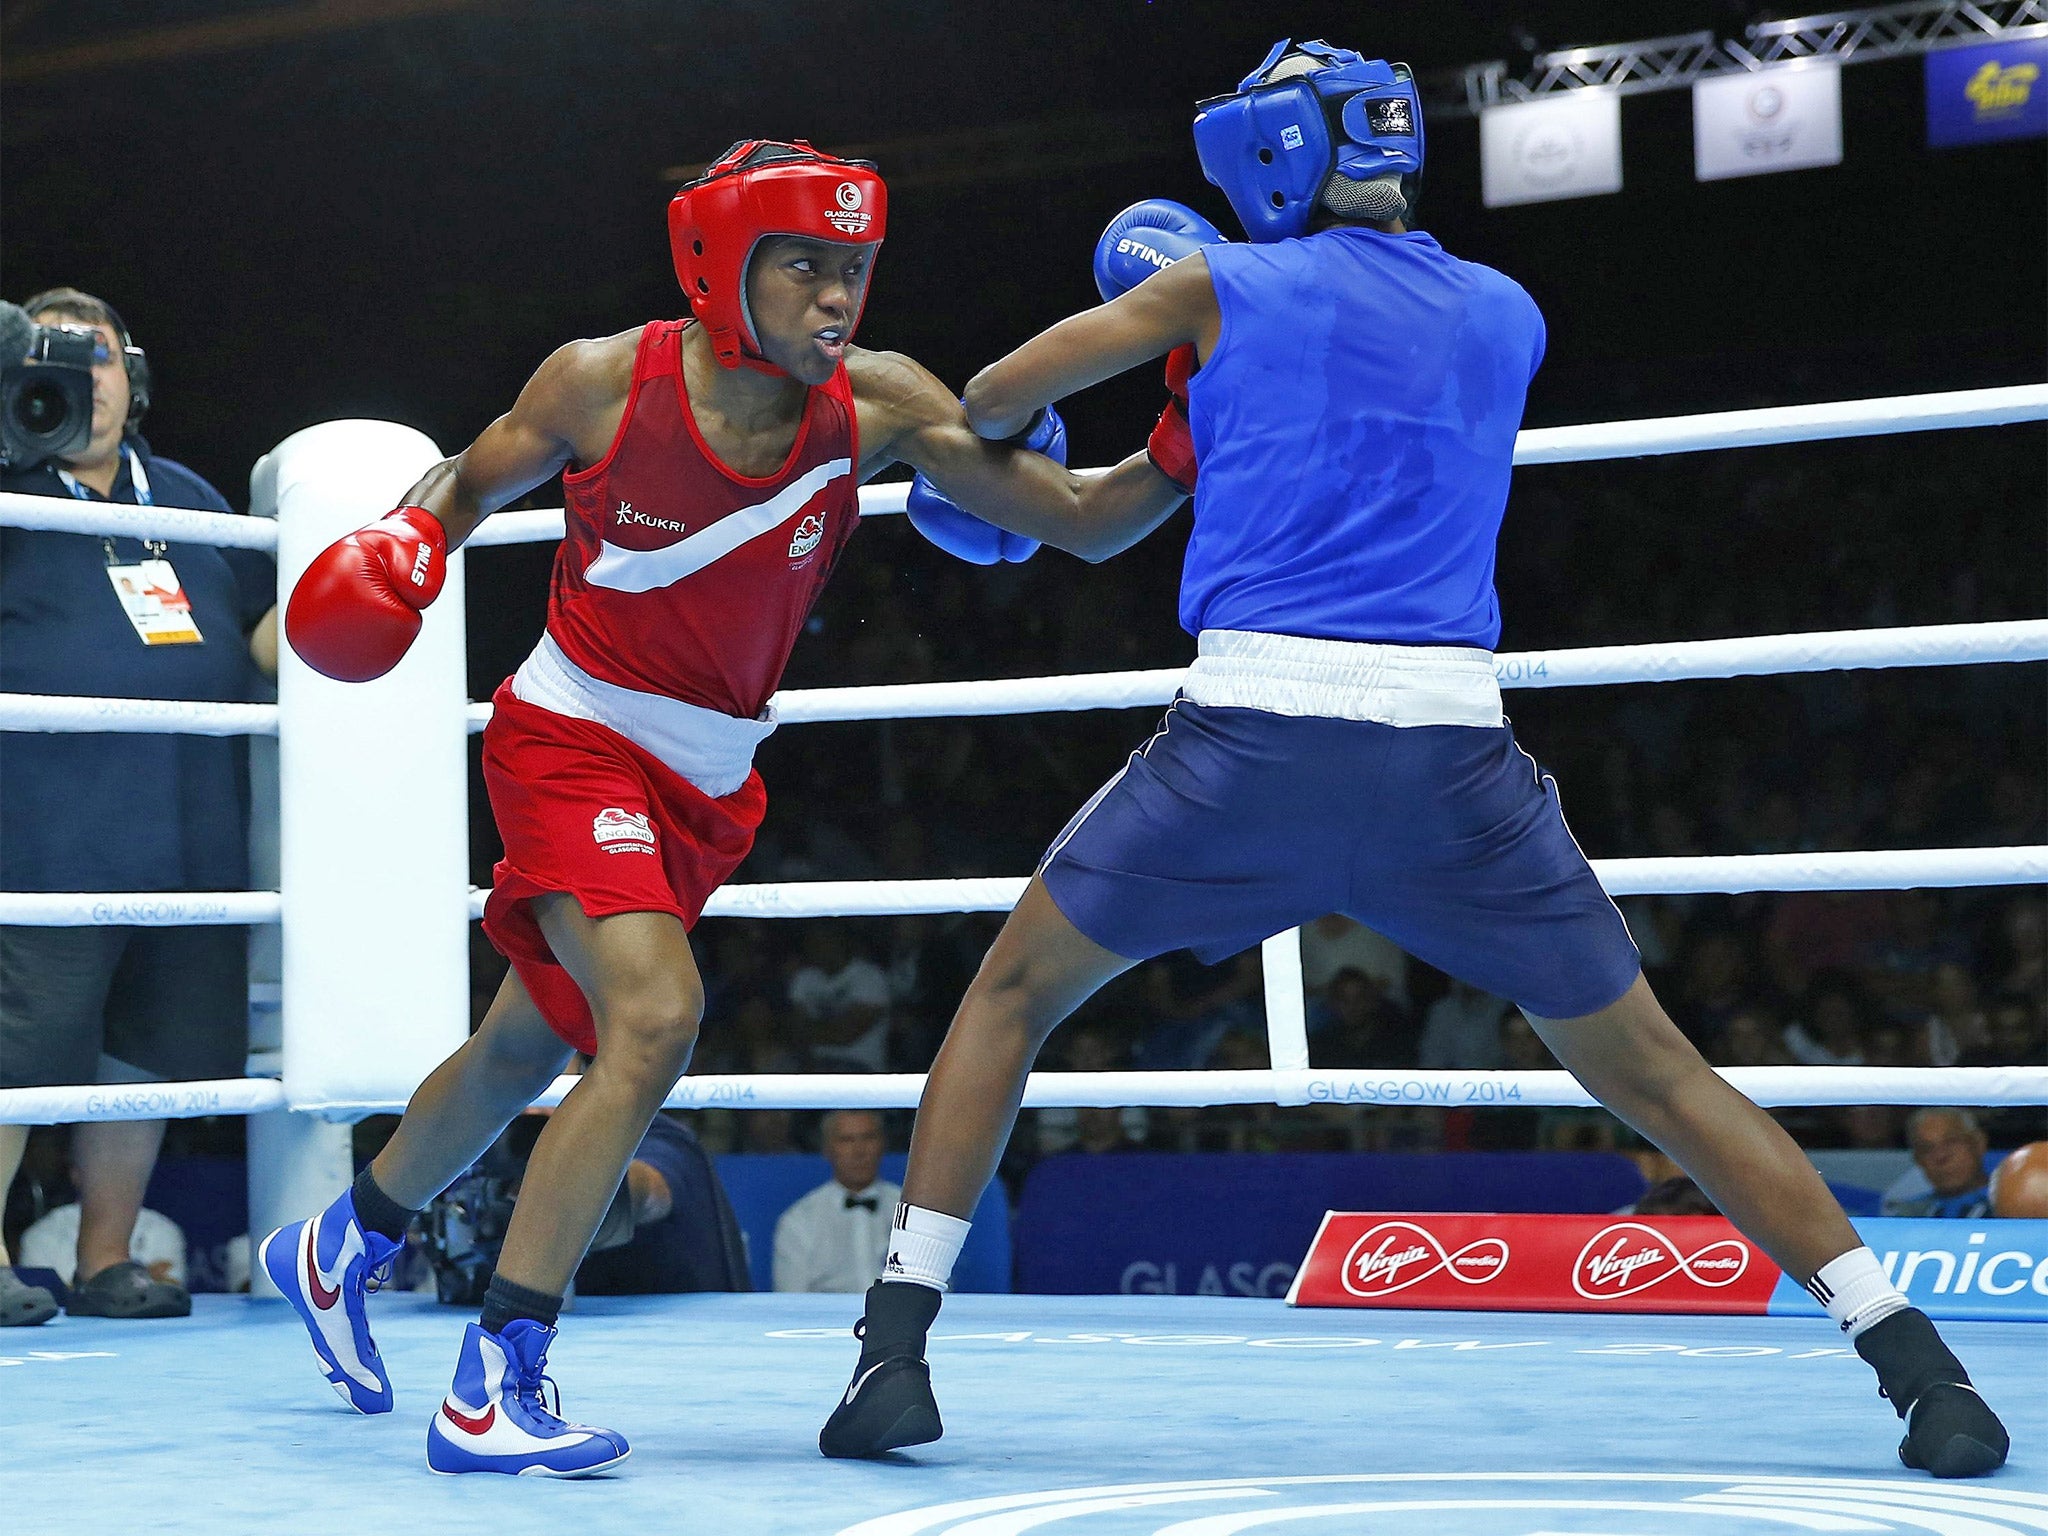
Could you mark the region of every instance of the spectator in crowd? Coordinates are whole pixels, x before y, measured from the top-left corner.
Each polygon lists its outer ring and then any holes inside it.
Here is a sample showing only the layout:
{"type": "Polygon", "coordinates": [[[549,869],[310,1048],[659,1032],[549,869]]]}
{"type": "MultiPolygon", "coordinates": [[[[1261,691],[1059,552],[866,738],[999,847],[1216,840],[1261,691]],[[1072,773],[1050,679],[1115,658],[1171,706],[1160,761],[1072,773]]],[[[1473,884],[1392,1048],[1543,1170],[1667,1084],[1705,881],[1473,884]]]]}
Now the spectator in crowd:
{"type": "Polygon", "coordinates": [[[1967,946],[1958,934],[1942,925],[1943,909],[1935,891],[1912,889],[1888,893],[1888,932],[1875,947],[1864,971],[1868,993],[1890,1018],[1901,1023],[1920,1024],[1934,1005],[1939,970],[1967,960],[1967,946]]]}
{"type": "MultiPolygon", "coordinates": [[[[1036,1142],[1041,1156],[1068,1151],[1101,1152],[1143,1149],[1150,1134],[1149,1115],[1143,1107],[1113,1108],[1086,1106],[1044,1109],[1036,1112],[1036,1142]]],[[[1064,1070],[1079,1072],[1104,1072],[1121,1070],[1128,1065],[1123,1049],[1106,1030],[1090,1024],[1071,1025],[1061,1044],[1064,1070]]]]}
{"type": "MultiPolygon", "coordinates": [[[[267,555],[208,546],[0,528],[0,692],[249,702],[276,671],[275,576],[267,555]]],[[[167,734],[0,734],[0,889],[11,891],[241,890],[248,886],[246,742],[240,738],[167,734]]],[[[247,1033],[247,930],[234,927],[116,927],[0,927],[0,1087],[234,1077],[242,1073],[247,1033]]],[[[0,490],[95,502],[232,511],[218,491],[183,465],[156,455],[137,430],[149,401],[146,365],[111,306],[74,288],[40,293],[23,306],[38,323],[90,330],[97,342],[90,441],[73,457],[0,473],[0,490]]],[[[79,1125],[73,1141],[81,1208],[72,1314],[134,1318],[186,1315],[190,1294],[130,1258],[142,1198],[163,1137],[163,1121],[110,1121],[79,1125]]],[[[0,1263],[0,1325],[44,1321],[52,1300],[0,1263]]],[[[14,1179],[27,1127],[0,1125],[0,1196],[14,1179]]]]}
{"type": "Polygon", "coordinates": [[[2008,1155],[1995,1170],[1989,1185],[1993,1216],[2003,1219],[2048,1219],[2048,1140],[2023,1145],[2008,1155]]]}
{"type": "Polygon", "coordinates": [[[689,1128],[667,1113],[657,1114],[630,1162],[620,1191],[575,1276],[576,1291],[589,1296],[751,1290],[741,1230],[712,1161],[689,1128]]]}
{"type": "Polygon", "coordinates": [[[1417,1065],[1425,1069],[1450,1069],[1493,1070],[1502,1064],[1501,1023],[1511,1004],[1454,978],[1447,992],[1427,1009],[1418,1048],[1417,1065]]]}
{"type": "MultiPolygon", "coordinates": [[[[18,1259],[24,1267],[53,1271],[64,1286],[71,1287],[77,1274],[81,1208],[75,1200],[48,1211],[21,1234],[18,1259]]],[[[173,1219],[147,1207],[138,1209],[127,1257],[147,1272],[154,1282],[182,1287],[186,1284],[188,1252],[185,1234],[173,1219]]],[[[79,1185],[80,1171],[75,1165],[71,1174],[74,1187],[79,1185]]]]}
{"type": "Polygon", "coordinates": [[[1887,1190],[1882,1203],[1884,1214],[1894,1216],[1976,1219],[1991,1215],[1991,1203],[1984,1161],[1988,1142],[1975,1117],[1965,1110],[1946,1107],[1930,1107],[1917,1110],[1906,1119],[1906,1136],[1917,1170],[1927,1189],[1921,1194],[1902,1181],[1887,1190]]]}
{"type": "Polygon", "coordinates": [[[774,1236],[773,1281],[775,1291],[852,1293],[864,1291],[879,1277],[901,1188],[878,1177],[885,1141],[882,1117],[869,1110],[840,1110],[826,1115],[822,1128],[823,1151],[834,1177],[794,1202],[778,1220],[774,1236]]]}
{"type": "Polygon", "coordinates": [[[1652,1186],[1630,1208],[1630,1214],[1672,1216],[1716,1216],[1722,1213],[1692,1179],[1681,1175],[1666,1179],[1652,1186]]]}
{"type": "Polygon", "coordinates": [[[791,1037],[791,1023],[764,994],[751,994],[730,1011],[713,1037],[706,1039],[693,1060],[692,1071],[717,1074],[782,1074],[803,1071],[804,1057],[791,1037]]]}
{"type": "Polygon", "coordinates": [[[1850,972],[1836,971],[1816,974],[1807,991],[1803,1017],[1788,1025],[1783,1036],[1786,1049],[1797,1063],[1808,1066],[1861,1066],[1868,1060],[1869,1023],[1860,988],[1850,972]]]}
{"type": "Polygon", "coordinates": [[[1767,1010],[1751,1006],[1731,1016],[1724,1027],[1714,1059],[1719,1066],[1773,1066],[1790,1064],[1793,1059],[1783,1044],[1782,1031],[1767,1010]]]}
{"type": "Polygon", "coordinates": [[[886,1069],[889,1044],[891,991],[888,976],[876,962],[853,952],[850,926],[841,918],[808,923],[804,938],[804,963],[791,978],[787,996],[808,1027],[810,1058],[820,1071],[880,1072],[886,1069]]]}
{"type": "Polygon", "coordinates": [[[1347,967],[1332,977],[1320,1005],[1313,1012],[1309,1023],[1315,1040],[1313,1057],[1319,1064],[1336,1067],[1403,1067],[1415,1065],[1417,1042],[1412,1022],[1386,995],[1377,981],[1363,971],[1347,967]]]}
{"type": "Polygon", "coordinates": [[[2004,964],[1993,989],[1998,997],[2037,1004],[2048,995],[2048,901],[2029,895],[2012,900],[2005,909],[2000,935],[2004,948],[2004,964]]]}
{"type": "Polygon", "coordinates": [[[1979,1004],[1977,985],[1966,965],[1946,961],[1936,967],[1932,977],[1931,1008],[1920,1022],[1920,1037],[1916,1044],[1913,1063],[1947,1067],[1978,1051],[1992,1034],[1989,1019],[1979,1004]]]}
{"type": "Polygon", "coordinates": [[[1389,940],[1343,914],[1330,914],[1302,927],[1300,940],[1304,989],[1319,996],[1341,969],[1356,969],[1377,980],[1385,994],[1403,1009],[1409,1005],[1408,956],[1389,940]]]}
{"type": "Polygon", "coordinates": [[[1882,892],[1844,892],[1794,892],[1783,897],[1776,906],[1765,935],[1765,950],[1774,982],[1781,992],[1793,997],[1802,996],[1820,972],[1850,970],[1864,963],[1885,935],[1885,905],[1882,892]]]}
{"type": "Polygon", "coordinates": [[[1176,951],[1148,962],[1142,968],[1145,1003],[1156,1021],[1137,1046],[1137,1065],[1149,1071],[1206,1067],[1227,1032],[1255,1027],[1260,1014],[1254,1000],[1259,994],[1262,975],[1258,951],[1252,948],[1214,966],[1201,963],[1188,950],[1176,951]]]}
{"type": "Polygon", "coordinates": [[[1689,948],[1683,968],[1679,1008],[1674,1010],[1675,1023],[1709,1054],[1728,1020],[1751,1001],[1749,961],[1741,936],[1724,928],[1698,935],[1689,948]]]}

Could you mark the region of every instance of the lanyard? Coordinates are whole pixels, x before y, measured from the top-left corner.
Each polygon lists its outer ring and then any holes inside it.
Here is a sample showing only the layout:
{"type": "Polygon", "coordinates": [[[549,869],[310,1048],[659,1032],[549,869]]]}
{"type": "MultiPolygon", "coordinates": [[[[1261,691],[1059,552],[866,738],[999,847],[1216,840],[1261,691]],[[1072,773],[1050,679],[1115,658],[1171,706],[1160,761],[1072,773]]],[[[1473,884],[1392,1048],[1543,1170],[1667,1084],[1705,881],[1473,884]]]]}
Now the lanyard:
{"type": "MultiPolygon", "coordinates": [[[[130,446],[126,450],[135,504],[146,508],[154,505],[150,484],[144,465],[134,448],[130,446]]],[[[69,493],[77,500],[92,501],[101,499],[79,481],[67,470],[59,468],[57,474],[69,493]]],[[[144,540],[146,557],[161,557],[168,548],[165,541],[144,540]]],[[[103,537],[102,542],[109,565],[119,563],[112,537],[103,537]]]]}

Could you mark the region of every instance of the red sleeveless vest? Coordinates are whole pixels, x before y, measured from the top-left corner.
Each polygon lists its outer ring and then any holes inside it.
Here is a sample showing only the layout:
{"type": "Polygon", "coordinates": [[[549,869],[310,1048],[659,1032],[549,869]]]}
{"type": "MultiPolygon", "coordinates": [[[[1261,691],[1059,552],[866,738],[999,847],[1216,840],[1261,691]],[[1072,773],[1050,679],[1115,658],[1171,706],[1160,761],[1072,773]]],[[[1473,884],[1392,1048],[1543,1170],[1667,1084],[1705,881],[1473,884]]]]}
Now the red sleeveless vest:
{"type": "Polygon", "coordinates": [[[568,660],[598,680],[746,719],[758,716],[775,690],[803,624],[858,521],[858,437],[851,388],[844,367],[810,392],[789,458],[773,475],[758,480],[732,472],[704,443],[689,409],[681,364],[680,336],[693,321],[654,321],[644,328],[637,350],[631,392],[618,434],[602,462],[565,475],[566,531],[552,573],[547,628],[568,660]]]}

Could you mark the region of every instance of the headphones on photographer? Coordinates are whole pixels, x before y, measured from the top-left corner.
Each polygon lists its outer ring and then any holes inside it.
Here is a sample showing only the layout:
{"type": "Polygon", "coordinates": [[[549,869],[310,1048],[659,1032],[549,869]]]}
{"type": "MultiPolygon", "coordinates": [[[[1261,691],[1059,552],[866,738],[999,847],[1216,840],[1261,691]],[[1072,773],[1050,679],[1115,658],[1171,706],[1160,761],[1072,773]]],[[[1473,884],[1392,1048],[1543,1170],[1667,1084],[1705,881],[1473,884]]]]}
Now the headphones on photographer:
{"type": "Polygon", "coordinates": [[[50,308],[62,310],[73,306],[82,298],[101,308],[120,341],[122,359],[130,390],[130,399],[123,435],[136,431],[150,404],[150,370],[144,350],[134,343],[125,323],[109,303],[79,290],[61,287],[42,291],[24,302],[20,307],[32,318],[50,308]]]}

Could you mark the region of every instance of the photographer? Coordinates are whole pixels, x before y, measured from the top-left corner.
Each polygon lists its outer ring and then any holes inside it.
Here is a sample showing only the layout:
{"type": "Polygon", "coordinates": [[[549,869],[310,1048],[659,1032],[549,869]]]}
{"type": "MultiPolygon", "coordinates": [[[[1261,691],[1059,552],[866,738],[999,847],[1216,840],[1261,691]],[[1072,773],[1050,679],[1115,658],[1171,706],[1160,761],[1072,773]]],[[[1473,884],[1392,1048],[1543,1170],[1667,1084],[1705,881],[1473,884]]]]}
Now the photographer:
{"type": "MultiPolygon", "coordinates": [[[[275,564],[260,552],[0,527],[0,692],[235,702],[262,698],[276,669],[275,564]]],[[[0,733],[0,888],[13,892],[233,890],[247,886],[247,754],[242,738],[172,734],[0,733]]],[[[239,1077],[246,1052],[246,930],[241,927],[0,927],[0,1087],[239,1077]]],[[[0,490],[88,501],[232,512],[219,491],[184,466],[155,455],[137,430],[149,401],[147,363],[110,305],[72,288],[44,291],[22,306],[36,324],[93,334],[91,434],[81,450],[0,473],[0,490]]],[[[134,1318],[186,1315],[190,1296],[131,1259],[131,1237],[165,1129],[162,1122],[81,1123],[73,1132],[81,1211],[75,1282],[66,1305],[73,1314],[134,1318]]],[[[43,1322],[55,1309],[50,1293],[24,1284],[0,1255],[0,1326],[43,1322]]],[[[19,1166],[27,1128],[0,1125],[0,1198],[19,1166]]]]}

